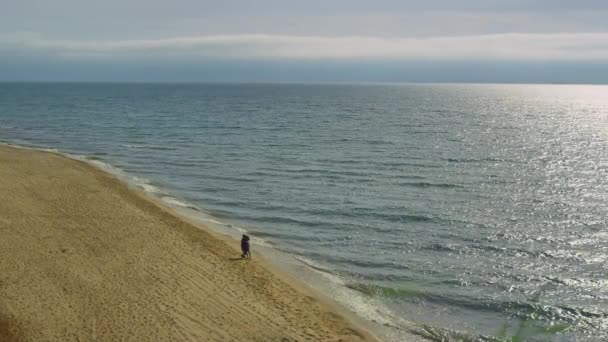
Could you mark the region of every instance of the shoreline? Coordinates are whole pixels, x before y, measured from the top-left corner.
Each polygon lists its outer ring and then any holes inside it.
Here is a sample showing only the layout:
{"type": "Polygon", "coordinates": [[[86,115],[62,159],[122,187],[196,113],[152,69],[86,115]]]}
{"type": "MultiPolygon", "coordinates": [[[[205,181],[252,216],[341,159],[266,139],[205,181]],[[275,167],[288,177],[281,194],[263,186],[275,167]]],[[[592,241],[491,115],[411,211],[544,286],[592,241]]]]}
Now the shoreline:
{"type": "MultiPolygon", "coordinates": [[[[47,308],[60,306],[74,297],[91,302],[102,303],[103,309],[116,315],[134,318],[129,309],[120,309],[99,300],[106,297],[81,289],[73,294],[64,286],[66,282],[91,282],[80,274],[72,274],[83,262],[100,274],[110,272],[107,276],[122,283],[125,279],[112,277],[116,272],[141,271],[128,264],[113,265],[110,271],[105,264],[95,263],[86,247],[97,248],[93,245],[71,251],[70,241],[77,244],[77,237],[62,231],[61,224],[98,224],[106,228],[110,225],[113,232],[130,238],[123,255],[104,255],[104,261],[111,264],[121,257],[136,259],[131,261],[144,267],[157,266],[155,274],[147,274],[152,285],[137,283],[137,287],[143,287],[150,291],[157,290],[154,285],[164,278],[163,271],[169,271],[178,276],[184,276],[170,264],[155,265],[159,253],[187,260],[190,267],[200,269],[189,276],[205,283],[204,274],[214,272],[213,281],[206,280],[209,286],[219,293],[206,293],[207,298],[215,296],[220,308],[205,308],[204,301],[196,302],[198,282],[185,284],[174,281],[173,286],[196,296],[175,297],[175,290],[165,284],[176,299],[183,300],[212,316],[215,320],[182,319],[179,330],[174,327],[153,338],[159,340],[175,338],[215,340],[227,334],[240,340],[291,340],[349,340],[372,341],[376,340],[357,316],[275,266],[258,253],[253,262],[232,260],[240,255],[234,239],[185,216],[160,200],[141,190],[135,189],[119,177],[84,160],[79,160],[55,151],[6,144],[0,146],[0,157],[5,167],[0,166],[0,173],[5,181],[0,184],[4,189],[3,201],[10,201],[12,197],[24,197],[6,190],[19,182],[27,188],[31,185],[43,186],[28,195],[45,197],[51,196],[60,203],[49,203],[48,199],[33,200],[24,198],[31,205],[8,204],[9,220],[0,221],[0,231],[9,237],[4,244],[2,259],[8,262],[8,267],[3,266],[0,287],[4,300],[0,302],[0,337],[11,340],[30,340],[40,336],[59,339],[90,338],[112,339],[126,337],[110,325],[108,334],[97,332],[90,325],[98,326],[98,315],[80,307],[80,324],[76,330],[65,328],[75,323],[68,320],[77,310],[70,306],[61,310],[62,315],[49,317],[47,312],[41,312],[32,301],[50,301],[47,308]],[[29,243],[29,248],[42,249],[54,244],[63,244],[58,253],[71,255],[70,263],[76,263],[72,269],[63,269],[63,265],[37,259],[38,263],[28,263],[28,250],[19,251],[16,246],[26,247],[29,243]],[[37,279],[43,282],[49,280],[41,272],[50,270],[68,272],[61,277],[53,274],[54,287],[65,293],[53,293],[52,289],[33,286],[27,276],[16,276],[24,265],[38,269],[37,279]],[[152,238],[140,235],[150,228],[137,220],[147,221],[152,218],[157,227],[155,244],[166,244],[165,238],[182,247],[198,248],[201,254],[174,246],[166,250],[139,245],[141,241],[152,238]],[[92,193],[102,193],[104,198],[123,201],[130,208],[122,210],[116,204],[110,209],[95,196],[96,208],[81,200],[74,203],[78,215],[62,201],[73,196],[90,198],[92,193]],[[114,226],[126,221],[95,221],[87,210],[118,212],[139,227],[132,231],[114,226]],[[44,222],[45,217],[60,224],[41,223],[46,227],[33,234],[59,233],[62,238],[18,235],[27,235],[32,232],[20,232],[35,222],[44,222]],[[244,327],[229,316],[251,306],[258,317],[244,327]],[[70,220],[61,220],[48,213],[36,216],[33,211],[43,211],[49,208],[60,209],[70,220]],[[236,299],[221,294],[224,289],[236,290],[231,295],[244,291],[260,292],[236,299]],[[86,186],[86,193],[73,188],[69,194],[62,194],[59,185],[70,187],[86,186]],[[152,253],[153,259],[137,260],[137,252],[152,253]],[[251,328],[265,320],[277,328],[251,328]],[[201,256],[215,257],[213,266],[204,265],[201,256]],[[68,180],[54,173],[74,175],[79,181],[68,180]],[[50,319],[55,324],[47,323],[37,329],[31,321],[39,323],[50,319]],[[19,163],[21,172],[15,173],[10,161],[19,163]],[[212,248],[206,251],[200,250],[201,245],[212,248]],[[21,212],[11,217],[10,210],[21,212]],[[197,327],[193,321],[199,322],[205,328],[197,327]],[[10,179],[10,174],[23,180],[10,179]],[[48,168],[43,172],[38,171],[42,166],[48,168]],[[235,331],[235,325],[245,329],[235,331]],[[42,194],[47,190],[56,192],[42,194]],[[41,333],[48,330],[54,334],[41,333]],[[36,241],[39,246],[31,246],[36,241]]],[[[110,249],[114,249],[124,241],[113,241],[112,236],[94,235],[93,231],[80,231],[78,238],[93,238],[110,249]]],[[[153,311],[148,307],[136,309],[158,320],[169,317],[179,321],[169,309],[153,311]]],[[[133,304],[142,305],[135,288],[129,283],[118,287],[133,304]]],[[[148,321],[136,336],[143,338],[159,328],[148,321]]],[[[159,308],[167,299],[161,296],[154,299],[149,304],[159,308]]],[[[181,316],[201,316],[197,310],[185,310],[181,316]]],[[[97,286],[104,277],[97,274],[91,278],[98,280],[97,286]]],[[[87,273],[85,266],[80,272],[87,273]]],[[[94,251],[101,255],[105,251],[94,251]]]]}

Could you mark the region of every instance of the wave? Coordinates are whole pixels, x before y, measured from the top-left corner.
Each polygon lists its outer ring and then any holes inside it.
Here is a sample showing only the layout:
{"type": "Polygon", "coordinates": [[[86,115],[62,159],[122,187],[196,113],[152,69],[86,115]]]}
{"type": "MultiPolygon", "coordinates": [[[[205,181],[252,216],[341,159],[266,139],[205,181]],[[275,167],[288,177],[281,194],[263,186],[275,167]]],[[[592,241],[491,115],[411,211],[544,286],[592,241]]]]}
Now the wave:
{"type": "Polygon", "coordinates": [[[156,145],[136,144],[121,144],[120,146],[130,149],[142,149],[153,150],[170,151],[174,151],[178,149],[176,147],[164,146],[156,145]]]}
{"type": "Polygon", "coordinates": [[[318,240],[318,237],[310,236],[302,236],[293,234],[273,232],[265,232],[253,230],[248,231],[253,235],[262,238],[280,239],[290,241],[288,240],[305,241],[311,241],[318,240]]]}
{"type": "Polygon", "coordinates": [[[462,295],[434,293],[427,289],[413,287],[409,288],[384,286],[374,284],[354,282],[345,284],[347,287],[371,297],[379,297],[389,299],[412,300],[413,297],[417,301],[421,300],[429,303],[433,303],[443,306],[464,308],[476,311],[500,313],[513,319],[558,322],[576,325],[584,324],[589,327],[593,327],[608,318],[608,313],[600,312],[595,312],[581,308],[562,305],[543,304],[536,298],[532,298],[528,301],[514,301],[475,297],[462,295]]]}
{"type": "Polygon", "coordinates": [[[258,180],[250,178],[236,177],[224,176],[208,174],[204,176],[209,179],[214,179],[219,180],[230,181],[246,183],[250,183],[257,182],[258,180]]]}
{"type": "Polygon", "coordinates": [[[368,177],[369,173],[365,172],[361,172],[349,170],[350,171],[344,170],[333,170],[329,169],[311,168],[301,168],[297,169],[281,169],[280,171],[284,173],[308,174],[334,175],[343,176],[357,176],[368,177]]]}
{"type": "Polygon", "coordinates": [[[375,145],[396,145],[395,142],[391,141],[377,140],[369,140],[364,142],[368,143],[366,144],[375,145]]]}
{"type": "MultiPolygon", "coordinates": [[[[285,217],[275,216],[261,216],[251,215],[240,213],[230,213],[227,217],[248,221],[262,222],[267,223],[273,223],[291,225],[296,225],[310,227],[315,227],[326,226],[330,224],[323,221],[315,221],[303,220],[285,217]]],[[[221,212],[219,216],[222,216],[221,212]]]]}
{"type": "Polygon", "coordinates": [[[443,165],[435,164],[437,165],[427,163],[405,162],[386,162],[380,161],[379,160],[378,165],[384,166],[395,167],[411,167],[432,168],[443,168],[443,165]]]}
{"type": "Polygon", "coordinates": [[[517,162],[514,160],[504,158],[488,157],[484,158],[445,158],[444,160],[449,162],[462,163],[471,163],[490,162],[517,162]]]}
{"type": "Polygon", "coordinates": [[[389,297],[413,297],[418,296],[422,294],[421,290],[415,289],[396,288],[363,283],[350,283],[345,285],[351,289],[355,290],[370,296],[389,297]]]}
{"type": "Polygon", "coordinates": [[[337,283],[344,284],[344,283],[341,278],[337,277],[332,271],[332,270],[308,258],[301,256],[295,256],[295,259],[299,261],[308,267],[316,271],[323,273],[332,277],[333,281],[337,283]]]}
{"type": "Polygon", "coordinates": [[[194,205],[189,203],[170,196],[162,196],[161,199],[164,202],[172,206],[181,207],[200,211],[202,210],[198,207],[194,205]]]}
{"type": "Polygon", "coordinates": [[[322,280],[314,281],[314,287],[319,289],[323,292],[330,294],[331,298],[357,314],[361,317],[369,321],[374,322],[383,326],[402,331],[412,333],[401,324],[406,321],[396,315],[381,302],[369,297],[358,291],[349,288],[343,278],[337,275],[329,268],[311,259],[301,256],[295,256],[295,259],[307,268],[317,274],[321,275],[322,280]]]}
{"type": "Polygon", "coordinates": [[[154,162],[162,165],[174,166],[185,167],[200,167],[202,164],[202,162],[188,162],[172,161],[162,160],[158,160],[154,162]]]}
{"type": "Polygon", "coordinates": [[[462,246],[459,246],[449,243],[432,243],[432,244],[424,246],[423,246],[419,249],[426,250],[427,250],[439,252],[458,252],[467,247],[462,246]]]}
{"type": "Polygon", "coordinates": [[[374,217],[379,218],[386,221],[397,223],[420,222],[430,222],[437,221],[435,218],[429,215],[405,214],[399,214],[379,213],[375,213],[370,216],[374,217]]]}
{"type": "MultiPolygon", "coordinates": [[[[344,275],[351,275],[358,278],[365,276],[360,273],[352,270],[352,265],[361,268],[366,268],[370,270],[409,270],[410,268],[406,265],[399,264],[395,262],[382,262],[371,260],[359,260],[348,257],[342,257],[338,255],[332,255],[311,251],[306,251],[306,256],[318,260],[322,260],[334,266],[344,265],[347,267],[334,271],[333,273],[344,275]]],[[[291,254],[296,254],[301,256],[302,254],[298,252],[290,251],[285,251],[291,254]]]]}
{"type": "Polygon", "coordinates": [[[433,187],[442,188],[466,188],[463,186],[458,184],[448,183],[441,183],[419,182],[399,182],[398,185],[405,186],[423,188],[433,187]]]}
{"type": "Polygon", "coordinates": [[[141,177],[140,177],[135,176],[131,177],[131,182],[138,187],[142,189],[146,192],[154,194],[166,194],[160,188],[156,186],[151,184],[151,181],[145,178],[141,177]]]}

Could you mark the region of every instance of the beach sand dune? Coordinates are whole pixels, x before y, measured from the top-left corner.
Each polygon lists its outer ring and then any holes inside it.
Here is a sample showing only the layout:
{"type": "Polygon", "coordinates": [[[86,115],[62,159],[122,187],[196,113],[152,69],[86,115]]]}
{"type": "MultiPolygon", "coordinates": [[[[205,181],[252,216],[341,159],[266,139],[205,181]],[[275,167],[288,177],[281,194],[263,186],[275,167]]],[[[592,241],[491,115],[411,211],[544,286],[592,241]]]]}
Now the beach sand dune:
{"type": "Polygon", "coordinates": [[[147,198],[111,176],[87,164],[52,153],[0,146],[0,341],[366,341],[374,338],[336,312],[335,307],[312,294],[308,289],[276,271],[260,260],[247,261],[238,259],[239,253],[230,242],[175,216],[170,210],[147,198]]]}

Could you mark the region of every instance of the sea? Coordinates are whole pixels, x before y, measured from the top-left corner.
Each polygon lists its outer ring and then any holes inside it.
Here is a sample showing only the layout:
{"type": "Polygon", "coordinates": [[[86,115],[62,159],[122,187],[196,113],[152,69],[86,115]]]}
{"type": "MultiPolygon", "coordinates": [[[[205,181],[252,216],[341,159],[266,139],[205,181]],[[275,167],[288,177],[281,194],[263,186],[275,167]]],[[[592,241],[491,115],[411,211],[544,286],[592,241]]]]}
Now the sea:
{"type": "Polygon", "coordinates": [[[235,237],[250,234],[254,259],[260,251],[354,314],[384,341],[608,341],[608,86],[594,85],[407,84],[206,84],[0,83],[0,142],[35,148],[52,149],[93,163],[219,231],[235,237]]]}

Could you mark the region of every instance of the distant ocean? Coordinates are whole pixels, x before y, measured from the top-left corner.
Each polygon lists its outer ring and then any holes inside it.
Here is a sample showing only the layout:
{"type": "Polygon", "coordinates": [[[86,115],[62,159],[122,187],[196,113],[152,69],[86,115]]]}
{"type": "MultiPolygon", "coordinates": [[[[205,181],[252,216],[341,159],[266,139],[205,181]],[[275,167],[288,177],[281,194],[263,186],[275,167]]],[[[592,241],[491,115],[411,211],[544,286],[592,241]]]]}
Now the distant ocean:
{"type": "Polygon", "coordinates": [[[608,86],[524,85],[353,85],[4,83],[0,85],[0,141],[41,148],[51,148],[85,158],[116,173],[145,190],[234,236],[246,231],[253,237],[253,253],[259,245],[295,261],[324,283],[317,287],[375,325],[385,339],[399,341],[411,335],[437,340],[483,340],[521,336],[528,340],[557,341],[608,341],[608,86]]]}

